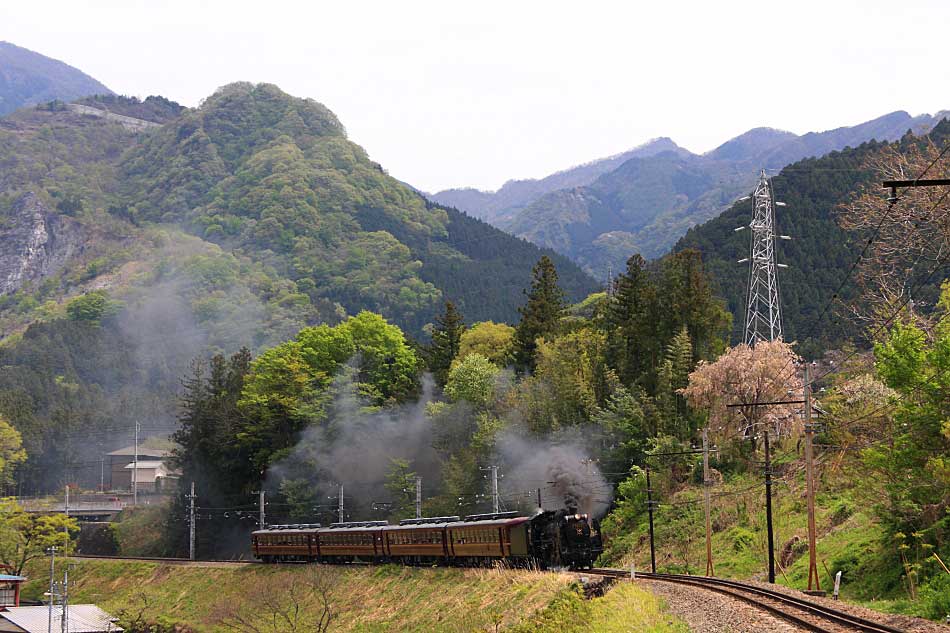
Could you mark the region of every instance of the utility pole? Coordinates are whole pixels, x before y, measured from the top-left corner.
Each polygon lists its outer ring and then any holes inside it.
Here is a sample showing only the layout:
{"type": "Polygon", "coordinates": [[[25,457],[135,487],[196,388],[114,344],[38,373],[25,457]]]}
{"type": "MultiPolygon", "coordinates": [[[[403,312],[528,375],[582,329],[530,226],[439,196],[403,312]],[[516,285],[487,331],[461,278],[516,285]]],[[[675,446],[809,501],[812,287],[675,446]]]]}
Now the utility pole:
{"type": "Polygon", "coordinates": [[[496,515],[500,510],[499,494],[498,487],[498,466],[491,466],[493,511],[496,515]]]}
{"type": "Polygon", "coordinates": [[[713,564],[712,560],[711,537],[710,498],[710,487],[712,483],[710,478],[709,463],[708,426],[703,429],[703,481],[705,516],[706,556],[706,576],[714,576],[713,564]]]}
{"type": "MultiPolygon", "coordinates": [[[[771,341],[782,338],[782,323],[778,280],[775,267],[786,267],[775,262],[775,206],[785,206],[784,203],[775,203],[770,180],[762,169],[759,181],[752,195],[753,203],[753,217],[748,226],[751,230],[750,257],[741,259],[738,263],[750,262],[750,268],[745,325],[744,342],[752,347],[759,341],[771,341]]],[[[779,239],[792,239],[787,235],[778,235],[779,239]]],[[[734,230],[738,231],[747,227],[743,226],[734,230]]]]}
{"type": "Polygon", "coordinates": [[[68,563],[64,570],[64,577],[61,589],[61,633],[68,633],[68,563]]]}
{"type": "Polygon", "coordinates": [[[188,496],[189,502],[189,560],[195,560],[196,550],[196,532],[195,501],[196,497],[195,490],[195,482],[191,482],[190,493],[188,496]]]}
{"type": "Polygon", "coordinates": [[[768,574],[769,582],[774,584],[775,580],[774,549],[774,542],[772,512],[772,486],[769,435],[767,426],[764,431],[765,474],[766,513],[767,529],[768,555],[768,574]]]}
{"type": "Polygon", "coordinates": [[[648,508],[649,520],[650,549],[651,565],[651,569],[652,573],[656,574],[656,560],[655,551],[654,528],[654,503],[652,499],[652,493],[649,464],[645,465],[646,478],[647,504],[648,508]]]}
{"type": "Polygon", "coordinates": [[[342,482],[339,484],[338,501],[338,519],[340,523],[345,522],[344,513],[344,485],[342,482]]]}
{"type": "Polygon", "coordinates": [[[541,487],[537,488],[537,504],[540,511],[543,511],[542,500],[541,491],[541,487]]]}
{"type": "Polygon", "coordinates": [[[48,633],[53,633],[52,629],[53,615],[53,603],[55,592],[55,554],[58,548],[54,546],[49,548],[50,556],[50,577],[48,611],[48,633]]]}
{"type": "MultiPolygon", "coordinates": [[[[64,543],[64,553],[68,558],[69,538],[68,522],[63,525],[64,543]]],[[[65,487],[64,508],[64,513],[66,518],[69,519],[69,484],[67,483],[65,487]]]]}
{"type": "Polygon", "coordinates": [[[259,529],[263,530],[265,527],[265,490],[261,489],[263,490],[258,491],[259,501],[259,529]]]}
{"type": "Polygon", "coordinates": [[[498,488],[498,466],[489,466],[480,468],[481,471],[491,471],[491,491],[493,511],[496,514],[500,512],[500,500],[498,488]]]}
{"type": "Polygon", "coordinates": [[[812,422],[811,388],[809,380],[809,367],[806,361],[804,368],[804,417],[806,476],[807,509],[808,513],[809,566],[808,591],[820,591],[820,582],[817,568],[815,502],[814,460],[813,449],[813,435],[815,431],[815,426],[812,422]]]}
{"type": "Polygon", "coordinates": [[[422,476],[415,476],[415,518],[422,518],[422,476]]]}
{"type": "Polygon", "coordinates": [[[137,482],[138,460],[138,449],[140,425],[139,421],[136,419],[134,427],[134,455],[132,479],[133,497],[133,506],[137,506],[137,482]]]}

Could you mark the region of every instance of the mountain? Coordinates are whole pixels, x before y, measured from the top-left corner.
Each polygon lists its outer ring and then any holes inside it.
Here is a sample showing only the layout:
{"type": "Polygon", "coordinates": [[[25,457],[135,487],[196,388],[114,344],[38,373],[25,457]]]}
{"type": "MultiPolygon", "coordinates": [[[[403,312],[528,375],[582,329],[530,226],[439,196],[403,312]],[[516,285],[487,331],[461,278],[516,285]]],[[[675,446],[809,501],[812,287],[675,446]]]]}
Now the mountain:
{"type": "Polygon", "coordinates": [[[895,112],[856,126],[803,135],[767,128],[756,128],[730,140],[702,156],[681,152],[662,152],[649,156],[634,157],[585,186],[555,191],[544,195],[499,224],[505,230],[568,256],[599,277],[609,269],[619,270],[627,258],[635,252],[652,259],[664,253],[692,226],[717,216],[735,200],[750,190],[760,169],[776,170],[805,157],[822,155],[874,139],[888,141],[898,139],[909,130],[926,133],[943,115],[913,117],[905,112],[895,112]]]}
{"type": "Polygon", "coordinates": [[[554,191],[587,185],[603,174],[607,173],[632,158],[650,156],[668,151],[689,155],[688,151],[678,147],[670,138],[657,138],[630,150],[610,157],[596,160],[558,172],[541,179],[510,180],[494,193],[470,188],[450,189],[427,195],[432,201],[459,209],[490,223],[500,226],[511,219],[517,211],[546,194],[554,191]]]}
{"type": "Polygon", "coordinates": [[[53,100],[70,101],[89,95],[102,94],[112,94],[111,90],[88,75],[62,62],[7,42],[0,41],[0,117],[22,107],[48,102],[53,100]]]}
{"type": "MultiPolygon", "coordinates": [[[[411,332],[420,333],[445,298],[455,301],[470,320],[515,320],[531,267],[545,251],[455,210],[432,203],[392,178],[358,146],[347,140],[344,128],[331,111],[314,101],[294,98],[269,85],[234,84],[217,91],[197,109],[187,109],[159,97],[140,100],[113,96],[86,98],[78,104],[49,104],[11,114],[0,125],[0,154],[9,166],[0,175],[0,213],[9,220],[8,253],[55,249],[62,215],[87,236],[80,260],[68,256],[65,269],[76,270],[91,256],[116,260],[88,274],[97,286],[108,287],[100,272],[159,254],[139,245],[139,252],[122,251],[146,239],[160,227],[206,249],[239,258],[263,270],[310,312],[308,318],[338,319],[340,314],[368,309],[380,312],[411,332]],[[40,136],[43,126],[57,131],[51,149],[40,136]],[[44,159],[52,163],[50,175],[35,169],[44,159]],[[104,237],[116,234],[117,244],[104,237]]],[[[74,294],[85,287],[70,280],[23,276],[11,264],[0,268],[0,278],[20,280],[6,291],[7,298],[58,282],[49,296],[74,294]]],[[[569,297],[579,300],[593,289],[593,281],[565,258],[551,252],[569,297]]],[[[29,319],[5,315],[11,328],[29,319]]],[[[277,289],[255,291],[269,296],[277,289]]],[[[25,271],[36,267],[21,261],[25,271]]]]}
{"type": "MultiPolygon", "coordinates": [[[[820,158],[809,158],[789,165],[771,179],[776,197],[788,205],[777,209],[777,232],[793,236],[791,241],[779,241],[776,260],[789,266],[778,270],[783,310],[784,339],[799,341],[799,350],[809,354],[837,347],[856,336],[852,319],[827,314],[817,331],[821,333],[820,339],[804,340],[821,311],[841,283],[864,244],[864,238],[841,228],[837,223],[836,210],[865,185],[876,189],[873,174],[865,169],[865,159],[882,148],[883,142],[870,141],[857,146],[830,153],[820,158]]],[[[733,341],[739,340],[744,326],[748,266],[735,263],[749,254],[749,232],[735,232],[736,227],[747,225],[752,212],[751,200],[736,202],[719,216],[690,229],[676,243],[673,250],[696,249],[702,253],[705,266],[715,279],[719,295],[726,299],[729,310],[735,315],[733,341]]],[[[950,136],[950,120],[944,119],[930,131],[929,136],[940,147],[950,136]]],[[[846,303],[857,297],[853,283],[842,287],[840,298],[846,303]]],[[[908,134],[896,143],[914,143],[918,138],[908,134]]]]}
{"type": "Polygon", "coordinates": [[[416,338],[450,298],[469,321],[516,321],[533,266],[545,252],[555,260],[564,292],[575,302],[597,288],[593,280],[568,259],[528,243],[454,209],[434,204],[395,180],[346,137],[343,125],[329,109],[311,100],[291,97],[272,85],[239,83],[223,87],[193,110],[162,99],[95,98],[75,105],[55,102],[16,111],[0,120],[0,293],[0,413],[21,430],[28,453],[43,456],[29,480],[41,486],[65,475],[56,455],[96,455],[96,442],[128,444],[123,421],[141,419],[145,435],[167,432],[175,420],[180,382],[193,358],[248,347],[254,352],[293,337],[302,326],[337,322],[362,310],[375,310],[416,338]]]}

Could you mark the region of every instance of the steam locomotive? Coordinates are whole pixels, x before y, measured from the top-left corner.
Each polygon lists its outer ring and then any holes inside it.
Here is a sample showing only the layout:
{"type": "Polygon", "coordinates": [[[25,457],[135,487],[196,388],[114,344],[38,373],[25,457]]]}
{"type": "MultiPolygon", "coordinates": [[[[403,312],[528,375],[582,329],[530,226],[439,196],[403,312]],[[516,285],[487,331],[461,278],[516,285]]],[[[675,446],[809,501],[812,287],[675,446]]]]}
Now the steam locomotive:
{"type": "Polygon", "coordinates": [[[274,525],[252,533],[252,549],[255,557],[266,563],[298,561],[332,563],[363,562],[388,562],[412,565],[433,564],[479,566],[501,561],[517,566],[533,565],[542,569],[561,567],[575,569],[590,568],[603,550],[598,523],[572,509],[541,512],[532,517],[520,516],[515,512],[439,517],[402,520],[396,525],[383,521],[335,523],[326,529],[317,524],[274,525]]]}

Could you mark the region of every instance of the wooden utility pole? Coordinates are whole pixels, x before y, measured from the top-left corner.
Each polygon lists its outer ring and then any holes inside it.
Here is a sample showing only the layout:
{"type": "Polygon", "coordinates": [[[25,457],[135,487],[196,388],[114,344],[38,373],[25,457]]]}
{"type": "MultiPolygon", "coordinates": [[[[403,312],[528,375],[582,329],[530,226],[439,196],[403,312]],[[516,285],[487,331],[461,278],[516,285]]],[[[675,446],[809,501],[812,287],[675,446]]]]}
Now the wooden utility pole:
{"type": "Polygon", "coordinates": [[[766,510],[768,552],[768,574],[769,582],[774,584],[775,580],[774,545],[772,510],[772,497],[771,490],[772,486],[770,449],[768,428],[766,427],[764,431],[765,474],[766,510]]]}
{"type": "Polygon", "coordinates": [[[816,536],[815,503],[814,458],[813,451],[813,435],[815,431],[815,426],[812,421],[811,389],[809,381],[809,368],[806,361],[804,368],[804,417],[806,476],[806,484],[808,524],[809,573],[808,578],[808,591],[820,591],[820,582],[817,567],[816,536]]]}
{"type": "Polygon", "coordinates": [[[704,494],[706,545],[706,576],[714,576],[711,543],[710,491],[711,482],[709,470],[709,456],[708,433],[708,427],[703,429],[703,486],[704,494]]]}

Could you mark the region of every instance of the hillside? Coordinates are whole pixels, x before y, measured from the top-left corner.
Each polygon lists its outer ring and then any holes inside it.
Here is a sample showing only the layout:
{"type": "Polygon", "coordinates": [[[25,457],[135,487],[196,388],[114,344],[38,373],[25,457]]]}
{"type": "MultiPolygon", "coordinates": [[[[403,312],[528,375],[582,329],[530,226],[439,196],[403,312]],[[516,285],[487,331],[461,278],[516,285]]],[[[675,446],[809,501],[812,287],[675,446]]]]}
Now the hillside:
{"type": "MultiPolygon", "coordinates": [[[[335,323],[364,309],[380,312],[418,338],[446,299],[454,300],[469,320],[514,321],[541,249],[457,211],[433,205],[390,177],[347,137],[341,124],[328,109],[310,100],[293,98],[268,85],[235,84],[221,89],[194,111],[154,97],[144,101],[104,98],[84,102],[120,115],[168,122],[138,133],[107,119],[78,114],[57,103],[19,110],[0,121],[0,413],[21,429],[29,455],[28,480],[38,491],[89,466],[103,448],[127,444],[126,422],[132,415],[143,422],[143,434],[166,434],[175,424],[180,380],[194,358],[247,346],[254,352],[292,337],[304,325],[335,323]]],[[[576,301],[594,289],[594,281],[565,258],[553,254],[567,294],[576,301]]]]}
{"type": "Polygon", "coordinates": [[[600,278],[609,267],[618,271],[630,254],[639,253],[648,258],[658,257],[665,252],[692,226],[715,217],[751,188],[759,169],[776,170],[803,158],[822,155],[874,139],[884,141],[896,140],[909,130],[928,131],[940,118],[927,115],[913,117],[905,112],[895,112],[855,126],[802,135],[766,128],[753,129],[700,156],[681,151],[632,158],[585,186],[568,188],[543,195],[498,225],[512,233],[566,255],[600,278]]]}
{"type": "Polygon", "coordinates": [[[111,90],[88,75],[62,62],[7,42],[0,41],[0,117],[20,108],[47,102],[52,100],[69,101],[88,95],[112,94],[111,90]]]}
{"type": "MultiPolygon", "coordinates": [[[[683,623],[668,614],[660,600],[641,588],[623,582],[602,597],[585,600],[572,575],[509,570],[314,565],[254,566],[226,565],[176,566],[142,562],[71,559],[70,574],[70,599],[72,603],[95,602],[113,614],[119,614],[124,625],[139,616],[146,623],[180,624],[182,633],[199,633],[244,630],[266,618],[288,614],[302,630],[322,612],[324,604],[330,609],[332,631],[462,632],[504,630],[514,633],[583,632],[596,625],[598,631],[626,631],[631,626],[660,633],[686,632],[683,623]],[[251,618],[250,625],[241,626],[241,618],[251,618]]],[[[28,598],[39,597],[49,576],[39,564],[33,570],[25,593],[28,598]]]]}
{"type": "MultiPolygon", "coordinates": [[[[863,169],[866,158],[881,147],[880,143],[870,142],[816,159],[811,158],[789,165],[773,178],[776,198],[789,206],[777,209],[777,231],[793,236],[793,240],[780,242],[777,252],[778,261],[789,266],[778,273],[781,286],[785,339],[801,341],[805,352],[811,354],[820,349],[834,348],[854,336],[853,325],[838,315],[828,315],[818,331],[823,334],[820,340],[802,340],[826,303],[844,278],[860,249],[857,236],[841,229],[837,222],[836,209],[862,187],[871,183],[871,174],[863,169]]],[[[734,315],[744,314],[748,268],[735,262],[748,255],[749,232],[735,233],[736,227],[747,225],[751,216],[751,200],[736,203],[718,217],[691,229],[674,245],[674,251],[692,248],[702,252],[705,264],[717,283],[719,292],[734,315]]],[[[939,146],[950,133],[950,121],[944,120],[929,134],[939,146]]],[[[745,324],[741,316],[733,321],[733,340],[737,340],[745,324]]],[[[847,302],[854,298],[856,289],[849,285],[842,289],[841,299],[847,302]]],[[[908,137],[902,142],[912,142],[913,137],[908,137]]]]}

